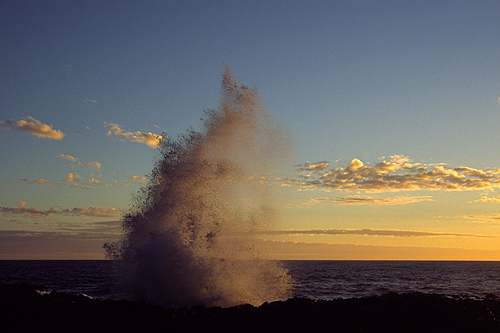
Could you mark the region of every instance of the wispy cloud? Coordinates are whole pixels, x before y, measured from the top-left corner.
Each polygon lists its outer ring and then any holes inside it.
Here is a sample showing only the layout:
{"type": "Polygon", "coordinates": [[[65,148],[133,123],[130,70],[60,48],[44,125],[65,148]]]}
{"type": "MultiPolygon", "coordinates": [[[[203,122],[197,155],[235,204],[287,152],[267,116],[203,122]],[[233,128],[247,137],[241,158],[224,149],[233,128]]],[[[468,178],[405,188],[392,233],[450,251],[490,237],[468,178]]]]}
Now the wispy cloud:
{"type": "Polygon", "coordinates": [[[20,179],[20,181],[25,182],[29,184],[33,184],[46,185],[50,187],[54,187],[55,184],[54,183],[43,179],[33,180],[29,180],[24,177],[20,179]]]}
{"type": "Polygon", "coordinates": [[[92,187],[84,185],[73,183],[71,185],[72,188],[79,188],[83,189],[92,190],[92,187]]]}
{"type": "Polygon", "coordinates": [[[444,164],[433,164],[411,163],[408,157],[398,155],[390,156],[390,161],[383,160],[374,166],[366,165],[358,159],[354,159],[344,167],[333,168],[327,169],[327,162],[322,162],[310,164],[309,162],[298,166],[298,171],[302,171],[296,178],[283,180],[281,186],[298,186],[303,190],[338,190],[375,192],[413,190],[480,190],[500,187],[500,169],[487,169],[483,170],[466,167],[451,168],[444,164]]]}
{"type": "Polygon", "coordinates": [[[94,161],[95,162],[90,162],[86,163],[78,162],[78,165],[83,166],[87,168],[95,168],[99,170],[101,167],[101,163],[94,161]]]}
{"type": "Polygon", "coordinates": [[[72,162],[76,162],[78,159],[72,156],[63,154],[60,154],[58,157],[66,159],[72,162]]]}
{"type": "Polygon", "coordinates": [[[500,196],[494,197],[488,197],[484,196],[479,199],[472,201],[467,202],[469,203],[500,203],[500,196]]]}
{"type": "Polygon", "coordinates": [[[374,198],[370,196],[356,195],[339,198],[323,197],[315,198],[311,198],[307,200],[304,204],[309,206],[328,202],[340,205],[362,205],[366,204],[381,205],[401,205],[420,202],[425,201],[433,201],[432,196],[399,196],[391,198],[374,198]]]}
{"type": "Polygon", "coordinates": [[[87,222],[84,224],[69,224],[64,226],[63,230],[55,231],[44,231],[22,230],[0,230],[0,242],[5,241],[21,241],[25,240],[36,241],[36,240],[43,241],[66,241],[73,242],[78,240],[109,241],[111,237],[118,237],[121,233],[121,221],[103,221],[87,222]]]}
{"type": "Polygon", "coordinates": [[[54,130],[52,125],[44,124],[37,120],[29,116],[24,119],[18,121],[14,123],[12,120],[8,119],[4,121],[0,121],[4,128],[11,129],[15,129],[30,133],[31,134],[41,138],[46,138],[58,140],[62,140],[64,136],[63,132],[59,130],[54,130]]]}
{"type": "Polygon", "coordinates": [[[309,171],[312,172],[319,173],[323,171],[324,169],[328,168],[329,164],[327,161],[322,161],[311,164],[310,162],[306,162],[305,164],[297,166],[299,170],[309,171]]]}
{"type": "Polygon", "coordinates": [[[128,140],[134,142],[138,142],[143,143],[147,145],[152,148],[157,148],[161,140],[162,136],[149,132],[147,133],[138,131],[134,132],[127,132],[123,130],[119,124],[114,123],[110,123],[104,122],[104,127],[110,127],[107,133],[108,137],[113,135],[117,137],[121,140],[128,140]]]}
{"type": "MultiPolygon", "coordinates": [[[[71,188],[77,188],[90,190],[93,188],[89,185],[96,185],[100,186],[111,187],[112,185],[99,180],[92,177],[86,181],[87,184],[88,185],[76,184],[82,180],[82,176],[78,173],[68,173],[65,177],[63,181],[53,182],[48,181],[44,179],[30,180],[24,177],[18,180],[24,182],[30,184],[46,185],[51,188],[55,188],[55,186],[65,183],[70,185],[71,188]]],[[[91,167],[100,168],[100,162],[93,162],[91,163],[87,163],[87,167],[91,167]]]]}
{"type": "Polygon", "coordinates": [[[98,103],[97,100],[87,99],[85,99],[84,102],[86,103],[90,103],[97,104],[98,103]]]}
{"type": "Polygon", "coordinates": [[[87,184],[92,185],[97,185],[101,186],[110,187],[113,185],[109,184],[108,184],[104,182],[97,179],[92,178],[87,181],[87,184]]]}
{"type": "Polygon", "coordinates": [[[99,170],[101,167],[101,163],[97,161],[84,163],[77,160],[79,159],[77,158],[69,155],[61,154],[58,157],[66,159],[72,162],[76,162],[78,161],[78,165],[87,168],[95,168],[99,170]]]}
{"type": "Polygon", "coordinates": [[[479,223],[500,223],[500,214],[495,214],[497,215],[472,215],[460,216],[457,218],[461,218],[469,220],[472,222],[479,223]]]}
{"type": "Polygon", "coordinates": [[[415,231],[393,230],[357,229],[314,229],[310,230],[266,230],[256,231],[257,234],[276,235],[284,235],[288,236],[301,235],[349,235],[372,236],[401,237],[436,237],[445,236],[468,237],[491,238],[497,238],[494,236],[477,235],[471,234],[449,233],[429,232],[415,231]]]}
{"type": "Polygon", "coordinates": [[[131,182],[136,182],[142,185],[146,185],[148,181],[149,180],[145,177],[133,176],[133,177],[126,179],[126,181],[131,182]]]}

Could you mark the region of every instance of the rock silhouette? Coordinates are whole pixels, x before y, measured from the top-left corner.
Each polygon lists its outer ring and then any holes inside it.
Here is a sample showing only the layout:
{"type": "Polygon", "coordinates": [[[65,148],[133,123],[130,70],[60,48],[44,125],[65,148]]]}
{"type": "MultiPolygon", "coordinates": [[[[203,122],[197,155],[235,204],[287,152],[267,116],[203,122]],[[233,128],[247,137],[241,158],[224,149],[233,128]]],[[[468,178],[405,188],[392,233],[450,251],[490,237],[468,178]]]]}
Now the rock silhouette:
{"type": "Polygon", "coordinates": [[[391,293],[376,297],[357,298],[326,301],[317,301],[301,298],[295,298],[263,304],[258,307],[250,305],[241,305],[228,308],[196,306],[188,308],[166,310],[156,305],[128,301],[105,300],[91,299],[82,295],[70,295],[54,291],[50,293],[40,293],[44,288],[39,286],[17,285],[0,285],[0,317],[3,332],[30,332],[39,331],[65,332],[102,331],[107,330],[127,332],[135,331],[162,332],[251,332],[266,331],[289,332],[305,331],[326,332],[500,332],[500,302],[494,295],[490,295],[483,300],[459,299],[452,299],[442,295],[417,293],[411,294],[401,294],[391,293]]]}

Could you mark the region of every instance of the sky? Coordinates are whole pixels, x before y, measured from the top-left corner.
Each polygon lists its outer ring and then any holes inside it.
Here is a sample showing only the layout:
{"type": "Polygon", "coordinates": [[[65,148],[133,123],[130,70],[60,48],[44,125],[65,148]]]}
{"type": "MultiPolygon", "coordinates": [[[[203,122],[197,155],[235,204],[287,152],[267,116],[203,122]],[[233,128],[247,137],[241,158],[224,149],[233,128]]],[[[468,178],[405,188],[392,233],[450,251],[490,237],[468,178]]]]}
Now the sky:
{"type": "Polygon", "coordinates": [[[120,218],[140,188],[158,156],[157,143],[160,135],[175,137],[191,128],[198,129],[205,110],[218,107],[224,65],[228,65],[241,82],[257,88],[265,108],[292,140],[293,151],[280,176],[271,182],[277,197],[278,222],[262,233],[260,247],[276,259],[395,260],[500,260],[500,130],[500,3],[493,1],[76,1],[6,1],[0,4],[0,211],[0,259],[104,259],[103,243],[118,239],[121,233],[120,218]]]}

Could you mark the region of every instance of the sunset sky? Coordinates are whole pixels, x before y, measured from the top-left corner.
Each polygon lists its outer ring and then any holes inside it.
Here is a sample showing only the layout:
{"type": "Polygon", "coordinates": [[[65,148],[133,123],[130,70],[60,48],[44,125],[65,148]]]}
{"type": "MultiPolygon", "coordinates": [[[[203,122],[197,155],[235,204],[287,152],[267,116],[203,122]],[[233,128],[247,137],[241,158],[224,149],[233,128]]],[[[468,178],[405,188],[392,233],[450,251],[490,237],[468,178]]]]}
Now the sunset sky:
{"type": "Polygon", "coordinates": [[[277,177],[266,181],[274,189],[279,220],[268,230],[262,230],[262,248],[278,259],[383,259],[500,260],[500,3],[496,1],[77,1],[7,1],[0,3],[0,259],[104,259],[102,244],[120,237],[120,217],[153,167],[159,134],[174,138],[191,128],[198,129],[205,109],[218,107],[222,75],[226,63],[242,83],[256,86],[265,107],[292,140],[293,152],[277,177]]]}

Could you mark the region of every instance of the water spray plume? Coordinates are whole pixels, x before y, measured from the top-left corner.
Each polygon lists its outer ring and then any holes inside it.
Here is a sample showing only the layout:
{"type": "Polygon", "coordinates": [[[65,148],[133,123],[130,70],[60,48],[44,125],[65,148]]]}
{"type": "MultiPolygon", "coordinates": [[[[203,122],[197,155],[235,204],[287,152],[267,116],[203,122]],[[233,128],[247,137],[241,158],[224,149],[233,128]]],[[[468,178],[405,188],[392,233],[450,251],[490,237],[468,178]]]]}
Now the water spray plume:
{"type": "Polygon", "coordinates": [[[272,168],[286,152],[288,144],[279,126],[273,122],[261,104],[256,89],[239,84],[226,65],[223,77],[220,106],[216,109],[207,111],[200,131],[192,130],[175,140],[163,135],[159,157],[149,177],[149,183],[140,190],[130,211],[122,218],[123,235],[120,241],[103,245],[109,255],[121,264],[124,285],[131,291],[133,299],[159,304],[166,308],[198,305],[227,307],[247,303],[260,306],[263,302],[284,299],[290,296],[291,280],[286,271],[278,262],[267,260],[264,254],[255,249],[258,239],[254,230],[270,226],[276,216],[273,208],[271,186],[264,184],[272,168]]]}

